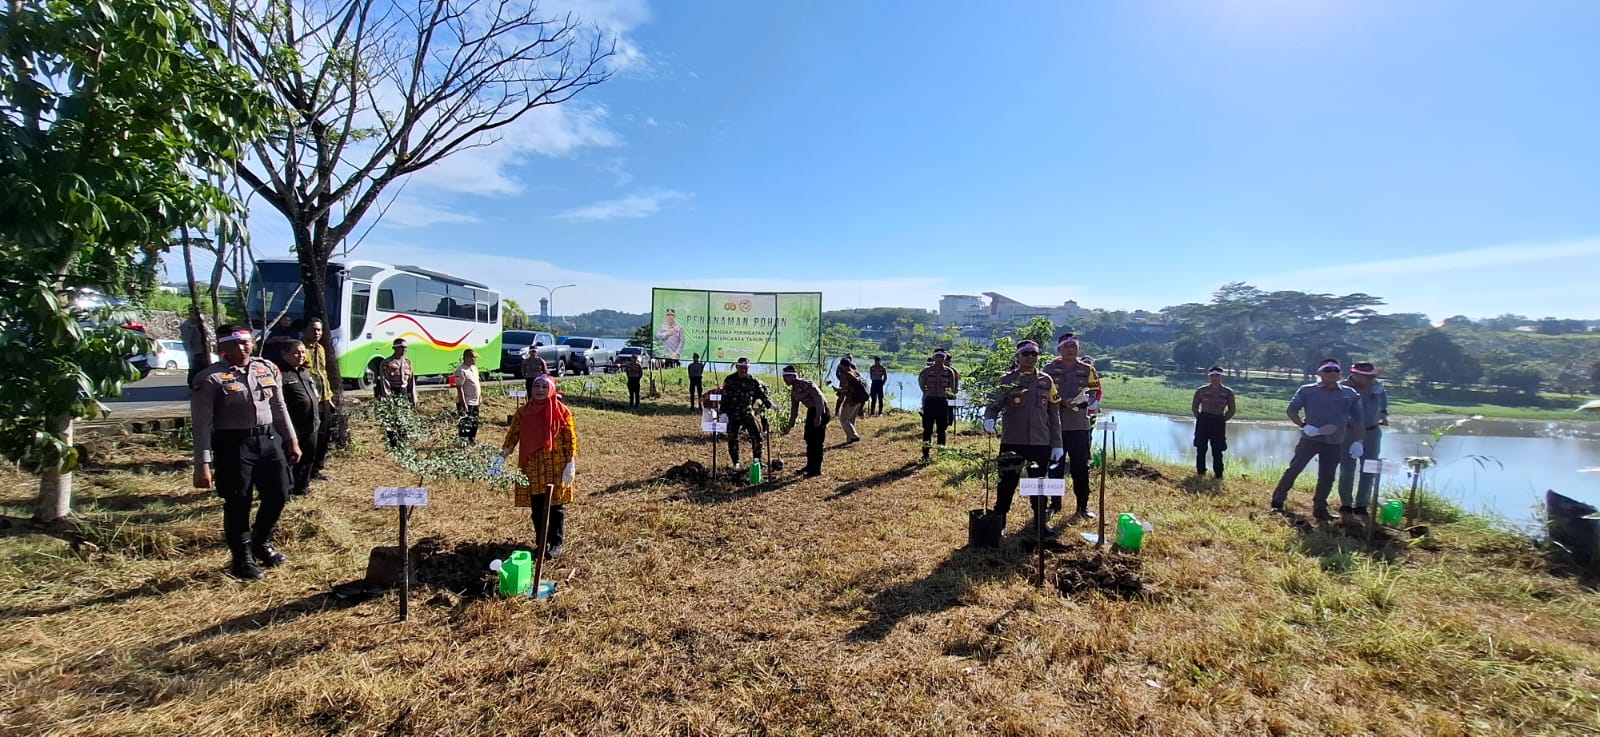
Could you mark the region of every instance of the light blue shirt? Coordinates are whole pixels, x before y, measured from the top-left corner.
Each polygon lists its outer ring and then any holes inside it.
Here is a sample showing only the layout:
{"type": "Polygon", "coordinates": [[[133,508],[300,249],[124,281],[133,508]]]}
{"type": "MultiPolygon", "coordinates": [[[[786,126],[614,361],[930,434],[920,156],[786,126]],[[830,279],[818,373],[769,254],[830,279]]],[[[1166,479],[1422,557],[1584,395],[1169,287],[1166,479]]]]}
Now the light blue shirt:
{"type": "Polygon", "coordinates": [[[1388,403],[1386,390],[1382,383],[1376,380],[1364,391],[1355,387],[1347,380],[1344,385],[1349,386],[1357,392],[1360,397],[1363,410],[1364,429],[1378,425],[1388,417],[1388,403]]]}
{"type": "Polygon", "coordinates": [[[1339,384],[1331,388],[1324,387],[1319,381],[1300,386],[1289,403],[1288,412],[1292,414],[1303,410],[1303,416],[1307,424],[1322,428],[1328,433],[1312,437],[1313,441],[1335,444],[1343,443],[1347,429],[1362,432],[1363,410],[1360,395],[1349,386],[1339,384]]]}

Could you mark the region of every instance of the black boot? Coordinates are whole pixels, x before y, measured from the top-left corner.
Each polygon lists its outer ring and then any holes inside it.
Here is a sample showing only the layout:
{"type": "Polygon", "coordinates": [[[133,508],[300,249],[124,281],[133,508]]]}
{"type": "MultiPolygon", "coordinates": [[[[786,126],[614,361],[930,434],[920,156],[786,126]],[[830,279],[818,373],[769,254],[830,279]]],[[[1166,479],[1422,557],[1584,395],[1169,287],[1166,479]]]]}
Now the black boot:
{"type": "Polygon", "coordinates": [[[263,573],[254,560],[249,545],[235,544],[231,549],[232,559],[230,569],[230,574],[237,578],[244,580],[259,580],[263,578],[263,573]]]}
{"type": "Polygon", "coordinates": [[[563,548],[565,519],[564,505],[556,505],[551,508],[548,535],[548,544],[545,555],[547,560],[554,559],[560,556],[563,548]]]}
{"type": "Polygon", "coordinates": [[[1196,450],[1196,474],[1200,476],[1204,476],[1206,472],[1205,455],[1205,450],[1196,450]]]}
{"type": "Polygon", "coordinates": [[[287,557],[279,551],[267,540],[253,542],[248,550],[261,567],[272,568],[287,563],[287,557]]]}

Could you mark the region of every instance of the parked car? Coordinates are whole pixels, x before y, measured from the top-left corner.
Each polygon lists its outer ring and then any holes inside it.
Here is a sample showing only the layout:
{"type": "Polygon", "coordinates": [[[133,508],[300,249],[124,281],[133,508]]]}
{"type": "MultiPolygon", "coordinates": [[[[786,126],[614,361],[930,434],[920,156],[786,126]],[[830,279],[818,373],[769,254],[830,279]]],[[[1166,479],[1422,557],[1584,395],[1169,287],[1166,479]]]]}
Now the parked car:
{"type": "MultiPolygon", "coordinates": [[[[189,358],[180,340],[159,340],[154,342],[153,351],[146,356],[146,363],[152,369],[187,371],[189,367],[189,358]]],[[[211,363],[221,362],[220,356],[211,352],[210,357],[211,363]]]]}
{"type": "Polygon", "coordinates": [[[570,366],[574,371],[584,374],[590,374],[597,370],[607,373],[615,372],[616,368],[615,351],[612,343],[608,343],[606,339],[577,336],[563,336],[557,340],[559,345],[567,346],[570,350],[570,366]]]}
{"type": "Polygon", "coordinates": [[[626,346],[616,351],[615,360],[619,365],[625,360],[637,360],[647,369],[661,368],[661,360],[652,357],[648,349],[640,346],[626,346]]]}
{"type": "Polygon", "coordinates": [[[505,374],[521,377],[521,367],[523,360],[535,352],[545,360],[549,372],[555,376],[560,376],[572,369],[571,348],[565,345],[559,345],[557,340],[551,333],[538,331],[516,330],[505,330],[502,334],[502,353],[500,371],[505,374]]]}

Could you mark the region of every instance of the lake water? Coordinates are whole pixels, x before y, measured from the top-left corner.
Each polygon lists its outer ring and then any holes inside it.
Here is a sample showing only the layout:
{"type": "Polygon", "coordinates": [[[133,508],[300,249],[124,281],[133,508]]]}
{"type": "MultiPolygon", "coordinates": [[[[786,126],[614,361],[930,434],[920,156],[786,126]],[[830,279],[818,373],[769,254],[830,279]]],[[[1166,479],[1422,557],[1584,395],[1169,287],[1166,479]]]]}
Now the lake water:
{"type": "MultiPolygon", "coordinates": [[[[1600,423],[1486,419],[1468,423],[1443,438],[1431,454],[1421,443],[1431,439],[1431,431],[1449,420],[1419,417],[1393,417],[1383,436],[1383,458],[1398,461],[1409,455],[1432,455],[1439,464],[1425,471],[1422,484],[1468,511],[1501,517],[1517,526],[1536,522],[1535,511],[1548,489],[1600,507],[1600,472],[1579,472],[1600,467],[1600,423]]],[[[1118,451],[1137,450],[1168,462],[1193,464],[1193,420],[1189,417],[1118,411],[1111,405],[1102,414],[1117,419],[1116,443],[1118,451]]],[[[1288,463],[1300,431],[1286,421],[1230,421],[1227,458],[1235,463],[1280,468],[1288,463]]],[[[921,406],[916,374],[893,372],[886,382],[886,405],[909,411],[921,406]]],[[[1385,488],[1409,487],[1409,478],[1384,478],[1385,488]]],[[[757,366],[757,373],[771,373],[770,367],[757,366]]],[[[1305,473],[1314,477],[1314,466],[1305,473]]]]}

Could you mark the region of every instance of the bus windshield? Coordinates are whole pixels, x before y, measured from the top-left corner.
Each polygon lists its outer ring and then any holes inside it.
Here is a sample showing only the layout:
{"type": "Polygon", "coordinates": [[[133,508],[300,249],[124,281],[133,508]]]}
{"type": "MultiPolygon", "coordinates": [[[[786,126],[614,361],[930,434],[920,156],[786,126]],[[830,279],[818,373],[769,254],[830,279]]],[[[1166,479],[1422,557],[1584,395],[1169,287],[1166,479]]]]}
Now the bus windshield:
{"type": "MultiPolygon", "coordinates": [[[[299,267],[296,263],[276,262],[257,263],[248,288],[247,303],[247,316],[252,327],[259,330],[268,328],[267,322],[275,319],[281,314],[292,324],[302,324],[305,316],[305,300],[299,276],[299,267]]],[[[342,268],[329,264],[325,285],[325,303],[328,314],[327,329],[332,330],[340,327],[343,308],[341,296],[342,268]]]]}

